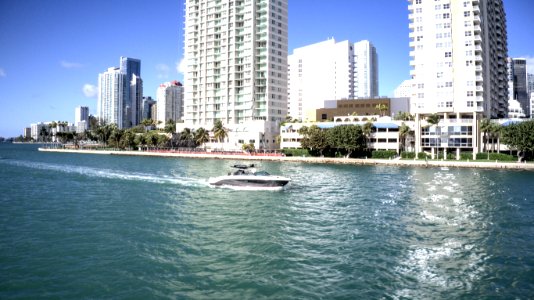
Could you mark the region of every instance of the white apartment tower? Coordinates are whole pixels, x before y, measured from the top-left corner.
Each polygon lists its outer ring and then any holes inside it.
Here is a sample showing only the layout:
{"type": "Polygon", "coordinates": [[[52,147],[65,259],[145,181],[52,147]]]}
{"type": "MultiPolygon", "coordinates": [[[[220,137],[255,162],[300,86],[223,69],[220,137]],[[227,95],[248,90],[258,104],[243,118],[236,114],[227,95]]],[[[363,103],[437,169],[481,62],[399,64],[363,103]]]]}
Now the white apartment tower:
{"type": "Polygon", "coordinates": [[[325,41],[294,49],[293,54],[288,56],[288,75],[289,79],[288,90],[288,107],[290,116],[296,119],[305,120],[311,112],[324,107],[324,101],[329,100],[352,99],[360,97],[370,98],[378,96],[378,60],[375,48],[370,42],[365,40],[355,43],[348,41],[336,42],[333,38],[325,41]]]}
{"type": "Polygon", "coordinates": [[[464,148],[477,152],[479,144],[477,140],[477,120],[484,116],[488,118],[507,117],[507,40],[505,14],[502,0],[408,0],[409,4],[411,72],[412,82],[411,113],[415,113],[419,120],[424,120],[427,115],[437,113],[441,116],[442,120],[438,127],[429,130],[419,122],[416,132],[417,146],[424,148],[433,147],[459,151],[464,148]],[[463,128],[453,128],[461,122],[463,128]],[[420,137],[421,129],[425,129],[420,137]]]}
{"type": "Polygon", "coordinates": [[[274,136],[278,134],[280,121],[284,120],[287,114],[287,94],[288,0],[271,1],[265,0],[185,0],[184,56],[186,68],[184,76],[185,95],[184,122],[193,128],[201,126],[209,129],[217,119],[230,127],[234,124],[241,124],[249,121],[260,120],[271,123],[274,136]]]}
{"type": "Polygon", "coordinates": [[[123,110],[123,106],[125,95],[125,89],[126,85],[124,83],[127,75],[121,72],[120,68],[111,67],[105,72],[99,74],[99,78],[97,114],[99,119],[107,124],[115,123],[119,128],[123,129],[123,121],[124,115],[123,110]]]}
{"type": "Polygon", "coordinates": [[[79,106],[75,108],[75,119],[74,126],[76,126],[76,131],[79,132],[83,132],[88,129],[89,125],[89,107],[85,106],[79,106]]]}
{"type": "Polygon", "coordinates": [[[371,98],[379,96],[378,69],[378,56],[375,48],[372,43],[366,40],[354,43],[354,98],[371,98]]]}
{"type": "Polygon", "coordinates": [[[183,99],[184,91],[183,87],[181,83],[177,81],[170,81],[172,82],[167,82],[160,85],[157,91],[157,120],[162,122],[157,126],[164,127],[167,121],[172,120],[175,122],[181,121],[183,117],[183,108],[184,104],[183,99]]]}
{"type": "Polygon", "coordinates": [[[492,118],[506,117],[507,97],[507,44],[505,15],[501,0],[409,0],[409,5],[411,62],[414,93],[412,97],[413,113],[480,113],[492,118]]]}

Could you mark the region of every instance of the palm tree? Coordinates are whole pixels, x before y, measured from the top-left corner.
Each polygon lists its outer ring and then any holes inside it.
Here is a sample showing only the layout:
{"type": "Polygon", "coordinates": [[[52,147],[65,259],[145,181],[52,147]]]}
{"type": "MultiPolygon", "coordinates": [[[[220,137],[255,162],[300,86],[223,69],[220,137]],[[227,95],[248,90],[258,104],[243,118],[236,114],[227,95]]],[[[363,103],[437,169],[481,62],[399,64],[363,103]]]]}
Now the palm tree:
{"type": "Polygon", "coordinates": [[[380,112],[380,116],[384,116],[384,113],[388,110],[388,106],[385,104],[378,104],[374,107],[380,112]]]}
{"type": "Polygon", "coordinates": [[[194,138],[193,133],[189,128],[185,128],[181,131],[180,135],[180,139],[185,141],[192,140],[194,138]]]}
{"type": "Polygon", "coordinates": [[[228,129],[224,127],[221,120],[216,120],[216,121],[212,130],[214,134],[215,139],[219,142],[222,143],[228,136],[228,129]]]}
{"type": "Polygon", "coordinates": [[[44,142],[46,137],[48,136],[48,132],[46,128],[45,127],[41,127],[41,128],[39,132],[39,136],[41,137],[41,141],[44,142]]]}
{"type": "Polygon", "coordinates": [[[209,132],[203,128],[201,127],[197,129],[194,134],[194,138],[197,145],[199,145],[199,146],[204,144],[204,149],[205,147],[205,143],[209,141],[209,132]]]}
{"type": "Polygon", "coordinates": [[[480,131],[482,132],[483,152],[486,152],[487,148],[487,143],[489,139],[489,133],[492,126],[490,119],[485,118],[481,120],[480,125],[480,131]]]}
{"type": "Polygon", "coordinates": [[[399,139],[400,137],[402,151],[405,151],[406,145],[406,139],[412,132],[411,128],[403,122],[399,128],[399,139]]]}
{"type": "Polygon", "coordinates": [[[500,152],[500,135],[502,130],[502,126],[500,124],[493,122],[492,122],[490,127],[489,128],[489,133],[492,140],[492,152],[496,151],[495,150],[495,139],[497,139],[497,152],[500,152]]]}
{"type": "Polygon", "coordinates": [[[149,118],[150,119],[144,119],[141,121],[141,125],[143,125],[145,130],[146,133],[149,129],[147,128],[151,128],[153,126],[154,122],[153,120],[149,118]]]}
{"type": "Polygon", "coordinates": [[[164,130],[167,133],[175,133],[176,131],[176,123],[171,119],[166,122],[164,130]]]}
{"type": "Polygon", "coordinates": [[[371,121],[367,121],[362,127],[362,131],[364,135],[366,144],[366,148],[369,149],[368,144],[370,140],[371,134],[373,130],[373,124],[371,121]]]}

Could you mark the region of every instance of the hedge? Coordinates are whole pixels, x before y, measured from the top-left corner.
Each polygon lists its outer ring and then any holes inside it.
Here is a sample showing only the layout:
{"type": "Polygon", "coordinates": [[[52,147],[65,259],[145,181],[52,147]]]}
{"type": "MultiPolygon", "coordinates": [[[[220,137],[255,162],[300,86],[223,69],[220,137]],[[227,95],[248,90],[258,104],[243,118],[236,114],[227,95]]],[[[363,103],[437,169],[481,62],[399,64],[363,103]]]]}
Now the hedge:
{"type": "Polygon", "coordinates": [[[308,150],[309,149],[283,149],[282,152],[284,155],[289,156],[303,156],[307,157],[311,156],[308,150]]]}
{"type": "Polygon", "coordinates": [[[396,156],[397,155],[396,151],[390,150],[377,150],[372,152],[372,158],[379,159],[388,159],[396,156]]]}
{"type": "Polygon", "coordinates": [[[415,152],[402,152],[401,154],[401,158],[406,159],[414,159],[416,156],[415,152]]]}
{"type": "Polygon", "coordinates": [[[516,161],[517,159],[516,157],[508,154],[498,153],[489,153],[489,160],[488,157],[488,153],[477,153],[476,158],[478,160],[485,160],[496,161],[494,160],[503,161],[516,161]]]}

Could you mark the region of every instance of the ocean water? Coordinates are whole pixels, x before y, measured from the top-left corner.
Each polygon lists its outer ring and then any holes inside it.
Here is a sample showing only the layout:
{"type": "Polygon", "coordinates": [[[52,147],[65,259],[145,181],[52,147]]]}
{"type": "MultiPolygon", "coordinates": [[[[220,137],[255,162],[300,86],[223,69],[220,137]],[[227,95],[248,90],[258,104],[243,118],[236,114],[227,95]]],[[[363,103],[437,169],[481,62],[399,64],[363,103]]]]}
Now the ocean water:
{"type": "Polygon", "coordinates": [[[293,180],[284,191],[243,191],[209,187],[206,178],[225,174],[230,165],[241,161],[210,159],[188,159],[47,153],[38,152],[36,146],[0,144],[0,299],[70,298],[211,299],[534,299],[534,172],[501,170],[384,167],[260,162],[261,167],[271,173],[289,176],[293,180]]]}

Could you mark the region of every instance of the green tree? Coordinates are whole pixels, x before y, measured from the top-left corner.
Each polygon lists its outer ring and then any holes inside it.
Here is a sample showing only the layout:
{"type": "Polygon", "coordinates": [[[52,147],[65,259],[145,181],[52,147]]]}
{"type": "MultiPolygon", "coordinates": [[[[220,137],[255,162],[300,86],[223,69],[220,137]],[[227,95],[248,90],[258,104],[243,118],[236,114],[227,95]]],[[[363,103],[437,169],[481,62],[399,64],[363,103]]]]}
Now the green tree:
{"type": "Polygon", "coordinates": [[[367,149],[369,148],[368,145],[370,141],[371,135],[373,131],[374,126],[372,122],[370,121],[368,121],[363,125],[362,130],[365,140],[365,144],[366,144],[365,148],[367,149]]]}
{"type": "Polygon", "coordinates": [[[201,127],[197,129],[194,134],[194,139],[197,146],[203,145],[204,144],[209,141],[209,132],[203,128],[201,127]]]}
{"type": "Polygon", "coordinates": [[[407,125],[403,122],[399,128],[399,139],[401,142],[401,151],[405,151],[406,147],[406,141],[407,137],[413,134],[413,130],[407,125]]]}
{"type": "Polygon", "coordinates": [[[158,135],[157,131],[151,131],[145,134],[145,140],[147,145],[150,146],[154,147],[158,146],[158,139],[159,133],[158,135]]]}
{"type": "Polygon", "coordinates": [[[379,111],[380,115],[380,116],[384,116],[385,113],[388,109],[388,105],[384,104],[378,104],[374,107],[379,111]]]}
{"type": "Polygon", "coordinates": [[[254,144],[250,143],[251,144],[243,144],[242,146],[242,150],[246,151],[250,153],[250,152],[254,152],[255,151],[255,147],[254,144]]]}
{"type": "Polygon", "coordinates": [[[328,148],[328,143],[327,139],[326,132],[320,128],[316,125],[313,125],[309,127],[300,127],[299,132],[303,137],[301,140],[301,144],[302,148],[306,148],[314,151],[318,151],[320,156],[323,156],[323,151],[328,148]]]}
{"type": "Polygon", "coordinates": [[[328,145],[332,148],[338,149],[345,153],[347,158],[351,155],[353,151],[365,148],[365,138],[363,132],[362,127],[358,125],[342,125],[340,126],[336,126],[332,128],[327,130],[327,137],[328,145]]]}
{"type": "Polygon", "coordinates": [[[394,116],[394,120],[405,121],[414,121],[414,116],[407,112],[404,112],[400,111],[394,116]]]}
{"type": "Polygon", "coordinates": [[[127,149],[125,148],[131,149],[135,147],[136,146],[136,142],[135,137],[136,139],[136,134],[133,130],[129,129],[127,130],[125,130],[123,135],[122,135],[120,140],[119,147],[122,149],[127,149]]]}
{"type": "Polygon", "coordinates": [[[40,128],[39,134],[40,140],[41,142],[45,142],[49,134],[48,130],[44,126],[40,128]]]}
{"type": "Polygon", "coordinates": [[[426,120],[429,125],[438,125],[440,121],[440,116],[437,114],[432,114],[428,116],[427,116],[426,120]]]}
{"type": "Polygon", "coordinates": [[[174,122],[175,121],[171,119],[167,121],[165,125],[164,130],[167,133],[175,133],[176,131],[176,123],[174,122]]]}
{"type": "Polygon", "coordinates": [[[520,162],[524,159],[526,152],[534,152],[534,120],[529,120],[531,121],[526,121],[509,125],[503,127],[502,134],[502,142],[508,145],[512,149],[517,150],[518,162],[520,162]]]}
{"type": "Polygon", "coordinates": [[[480,122],[480,130],[482,133],[483,152],[486,152],[487,150],[487,145],[489,138],[489,132],[492,125],[492,122],[489,120],[491,119],[483,118],[480,122]]]}
{"type": "Polygon", "coordinates": [[[214,135],[214,137],[219,143],[224,142],[224,141],[228,136],[228,129],[224,127],[221,120],[216,120],[214,126],[212,130],[214,135]]]}

